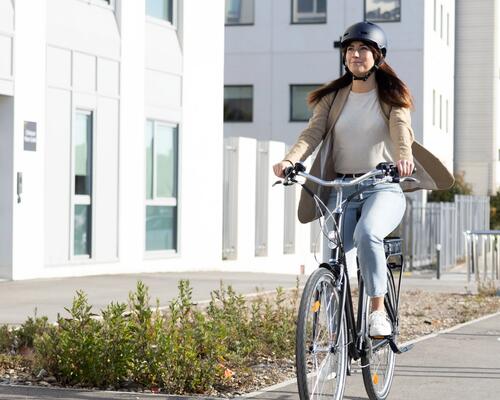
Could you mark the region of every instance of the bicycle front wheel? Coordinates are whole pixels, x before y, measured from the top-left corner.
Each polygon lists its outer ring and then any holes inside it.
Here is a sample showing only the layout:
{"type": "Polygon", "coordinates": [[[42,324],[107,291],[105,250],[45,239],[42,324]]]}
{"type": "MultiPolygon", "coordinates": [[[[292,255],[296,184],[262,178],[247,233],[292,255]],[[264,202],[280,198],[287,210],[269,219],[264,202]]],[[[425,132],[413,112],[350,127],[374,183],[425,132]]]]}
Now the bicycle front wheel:
{"type": "Polygon", "coordinates": [[[296,369],[299,394],[301,400],[338,400],[342,399],[345,385],[345,379],[347,368],[347,333],[345,319],[345,314],[338,330],[337,328],[340,310],[340,291],[335,288],[335,279],[331,272],[324,268],[319,268],[309,277],[303,292],[300,305],[297,325],[296,342],[296,369]],[[337,334],[339,336],[336,347],[335,343],[337,334]]]}
{"type": "MultiPolygon", "coordinates": [[[[395,355],[388,343],[380,340],[368,338],[368,347],[362,359],[362,372],[364,385],[370,400],[385,400],[389,393],[392,385],[395,368],[395,355]]],[[[385,301],[390,303],[394,306],[396,302],[394,287],[391,283],[390,276],[388,276],[388,290],[385,301]]],[[[393,321],[393,330],[394,340],[396,340],[396,332],[394,332],[397,328],[393,321]]],[[[366,318],[368,322],[369,308],[369,303],[366,308],[367,311],[366,318]]]]}

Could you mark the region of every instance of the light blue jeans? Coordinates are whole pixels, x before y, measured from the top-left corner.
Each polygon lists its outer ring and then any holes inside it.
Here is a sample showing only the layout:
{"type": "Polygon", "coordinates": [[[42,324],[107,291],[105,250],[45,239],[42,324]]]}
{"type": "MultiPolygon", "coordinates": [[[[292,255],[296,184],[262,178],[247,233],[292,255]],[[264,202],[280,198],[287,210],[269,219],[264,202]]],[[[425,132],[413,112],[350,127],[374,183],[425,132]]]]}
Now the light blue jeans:
{"type": "MultiPolygon", "coordinates": [[[[383,242],[384,238],[392,232],[400,223],[404,214],[406,206],[405,197],[399,184],[392,183],[390,184],[380,184],[363,192],[360,198],[356,198],[350,202],[345,212],[342,235],[344,247],[346,253],[355,246],[362,276],[364,281],[367,294],[371,297],[381,297],[387,292],[387,281],[386,260],[383,242]],[[359,210],[361,213],[358,221],[359,210]]],[[[343,189],[343,199],[358,190],[361,185],[368,185],[372,183],[371,178],[357,186],[343,189]]],[[[327,206],[331,210],[335,207],[337,192],[333,188],[327,206]]],[[[329,260],[331,251],[327,244],[328,240],[324,238],[323,257],[325,261],[329,260]]],[[[332,229],[333,224],[331,220],[327,222],[328,230],[332,229]]],[[[352,178],[345,178],[343,182],[349,182],[352,178]]]]}

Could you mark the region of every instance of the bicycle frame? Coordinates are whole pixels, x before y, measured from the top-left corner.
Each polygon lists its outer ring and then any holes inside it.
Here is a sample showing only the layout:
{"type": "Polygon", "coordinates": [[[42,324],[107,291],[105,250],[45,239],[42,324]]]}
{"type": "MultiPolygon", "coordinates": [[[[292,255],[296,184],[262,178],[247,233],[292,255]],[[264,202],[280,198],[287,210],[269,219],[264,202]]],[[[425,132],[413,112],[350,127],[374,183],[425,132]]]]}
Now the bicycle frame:
{"type": "MultiPolygon", "coordinates": [[[[348,352],[350,358],[356,360],[360,358],[365,350],[365,341],[367,329],[366,312],[368,305],[367,297],[364,288],[364,284],[358,265],[357,272],[359,293],[358,300],[357,316],[355,319],[352,295],[349,279],[343,242],[339,240],[337,246],[331,250],[331,254],[328,263],[323,263],[319,266],[329,269],[336,279],[336,284],[341,294],[339,306],[340,311],[337,315],[335,341],[333,348],[335,352],[338,348],[338,342],[341,330],[341,324],[345,312],[348,334],[348,352]]],[[[395,296],[394,303],[386,297],[384,301],[389,318],[394,324],[397,329],[399,325],[398,314],[401,279],[404,267],[403,255],[399,252],[400,262],[396,264],[389,264],[388,284],[392,286],[395,296]],[[392,272],[396,268],[400,269],[400,275],[397,290],[392,272]]],[[[344,213],[350,201],[357,197],[365,191],[377,185],[371,184],[359,189],[342,201],[342,188],[337,188],[337,197],[336,206],[332,213],[334,229],[337,237],[341,237],[344,213]]],[[[389,342],[394,352],[400,352],[387,337],[374,344],[373,351],[385,345],[389,342]]]]}

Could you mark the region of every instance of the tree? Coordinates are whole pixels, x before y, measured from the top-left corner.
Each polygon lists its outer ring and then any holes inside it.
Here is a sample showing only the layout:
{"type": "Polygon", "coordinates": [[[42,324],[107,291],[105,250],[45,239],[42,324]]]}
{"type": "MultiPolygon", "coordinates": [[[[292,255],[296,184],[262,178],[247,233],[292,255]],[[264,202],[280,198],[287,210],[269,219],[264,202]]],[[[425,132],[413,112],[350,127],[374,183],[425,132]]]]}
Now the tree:
{"type": "MultiPolygon", "coordinates": [[[[472,194],[472,186],[465,181],[464,177],[465,173],[464,172],[454,173],[455,183],[451,188],[444,190],[436,190],[431,192],[428,196],[428,202],[453,202],[455,195],[468,195],[472,194]]],[[[500,207],[499,210],[500,213],[500,207]]]]}
{"type": "Polygon", "coordinates": [[[496,194],[491,196],[490,197],[490,229],[495,230],[499,230],[500,228],[500,190],[498,190],[496,194]]]}

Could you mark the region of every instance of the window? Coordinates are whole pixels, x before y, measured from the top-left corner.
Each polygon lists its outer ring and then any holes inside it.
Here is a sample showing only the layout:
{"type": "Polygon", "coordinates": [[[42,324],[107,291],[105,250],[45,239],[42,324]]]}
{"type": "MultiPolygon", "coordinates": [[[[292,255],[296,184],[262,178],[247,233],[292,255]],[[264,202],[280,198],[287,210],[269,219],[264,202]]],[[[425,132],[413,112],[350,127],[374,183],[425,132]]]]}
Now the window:
{"type": "Polygon", "coordinates": [[[397,22],[401,21],[401,4],[400,0],[365,0],[365,19],[372,22],[397,22]]]}
{"type": "Polygon", "coordinates": [[[253,122],[253,86],[247,85],[249,86],[225,86],[224,91],[224,122],[253,122]]]}
{"type": "Polygon", "coordinates": [[[177,126],[157,121],[147,120],[145,129],[146,181],[146,219],[145,223],[146,237],[145,251],[177,250],[177,196],[178,158],[177,141],[178,131],[177,126]]]}
{"type": "Polygon", "coordinates": [[[308,106],[307,101],[307,97],[308,93],[316,89],[321,85],[290,85],[290,121],[308,121],[311,115],[311,111],[308,106]]]}
{"type": "Polygon", "coordinates": [[[248,25],[254,23],[254,0],[226,0],[225,5],[225,21],[226,25],[248,25]]]}
{"type": "Polygon", "coordinates": [[[174,9],[173,11],[174,4],[174,0],[146,0],[146,15],[155,18],[164,20],[169,22],[173,24],[174,22],[174,9]]]}
{"type": "Polygon", "coordinates": [[[292,0],[292,23],[298,23],[296,24],[307,23],[326,23],[326,0],[292,0]]]}
{"type": "Polygon", "coordinates": [[[73,211],[73,254],[76,256],[84,256],[91,257],[92,239],[91,235],[92,229],[92,183],[93,165],[92,161],[93,147],[93,119],[92,112],[80,110],[76,112],[75,121],[75,125],[73,133],[73,168],[74,182],[73,211]]]}

